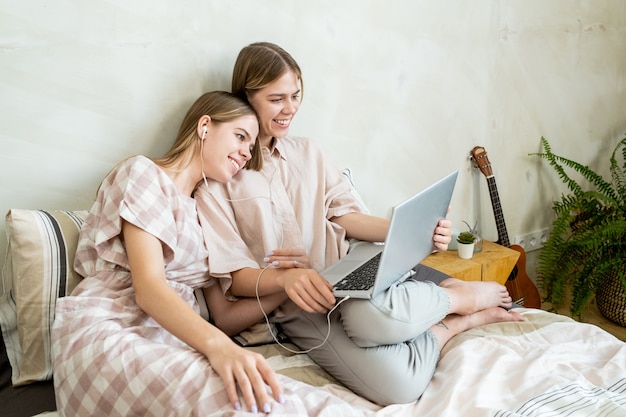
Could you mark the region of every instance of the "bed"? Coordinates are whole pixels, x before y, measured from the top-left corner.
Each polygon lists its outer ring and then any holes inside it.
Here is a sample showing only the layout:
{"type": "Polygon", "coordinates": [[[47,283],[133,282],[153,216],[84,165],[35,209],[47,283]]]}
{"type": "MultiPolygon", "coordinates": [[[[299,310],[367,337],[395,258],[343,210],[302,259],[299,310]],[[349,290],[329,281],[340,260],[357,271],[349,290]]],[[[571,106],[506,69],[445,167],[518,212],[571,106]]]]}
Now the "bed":
{"type": "MultiPolygon", "coordinates": [[[[274,404],[271,416],[462,416],[466,417],[483,416],[626,416],[626,344],[596,326],[577,322],[565,316],[539,310],[519,308],[519,312],[529,320],[522,323],[501,323],[482,326],[456,336],[445,347],[433,379],[421,398],[417,402],[381,407],[358,396],[339,384],[305,355],[293,355],[274,342],[248,348],[263,354],[282,379],[287,401],[284,405],[274,404]]],[[[86,213],[82,211],[60,210],[11,210],[6,217],[9,248],[3,272],[2,295],[0,299],[0,324],[3,340],[0,362],[0,416],[56,415],[49,352],[49,334],[56,299],[70,292],[80,278],[75,276],[71,267],[78,231],[86,213]]],[[[234,416],[248,414],[234,411],[228,403],[220,379],[211,382],[215,387],[215,409],[211,416],[234,416]]],[[[179,415],[187,415],[184,409],[179,415]]]]}

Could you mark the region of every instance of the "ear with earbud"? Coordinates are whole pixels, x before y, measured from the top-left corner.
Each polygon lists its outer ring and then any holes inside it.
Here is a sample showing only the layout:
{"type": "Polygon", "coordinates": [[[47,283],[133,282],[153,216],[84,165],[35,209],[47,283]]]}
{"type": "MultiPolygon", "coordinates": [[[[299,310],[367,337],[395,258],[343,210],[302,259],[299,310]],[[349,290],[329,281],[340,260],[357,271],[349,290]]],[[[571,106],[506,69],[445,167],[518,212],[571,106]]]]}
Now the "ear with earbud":
{"type": "Polygon", "coordinates": [[[205,126],[207,125],[203,126],[203,128],[202,141],[204,141],[207,133],[207,126],[205,126]]]}

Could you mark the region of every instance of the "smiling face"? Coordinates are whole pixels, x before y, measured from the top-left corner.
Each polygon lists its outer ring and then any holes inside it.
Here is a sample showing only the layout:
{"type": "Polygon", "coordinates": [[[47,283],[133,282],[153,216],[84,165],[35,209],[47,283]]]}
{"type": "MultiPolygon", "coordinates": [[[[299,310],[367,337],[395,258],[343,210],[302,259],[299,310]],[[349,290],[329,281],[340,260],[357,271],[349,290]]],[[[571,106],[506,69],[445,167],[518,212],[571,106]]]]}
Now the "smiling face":
{"type": "Polygon", "coordinates": [[[269,146],[273,137],[280,138],[287,136],[291,122],[298,110],[300,105],[301,93],[301,83],[294,71],[289,70],[267,86],[248,95],[249,102],[257,112],[261,128],[260,127],[259,141],[264,146],[269,146]]]}
{"type": "Polygon", "coordinates": [[[259,132],[258,119],[253,115],[246,115],[228,122],[217,123],[210,120],[206,123],[207,131],[203,148],[204,168],[206,176],[220,182],[228,182],[240,170],[251,157],[251,152],[259,132]]]}

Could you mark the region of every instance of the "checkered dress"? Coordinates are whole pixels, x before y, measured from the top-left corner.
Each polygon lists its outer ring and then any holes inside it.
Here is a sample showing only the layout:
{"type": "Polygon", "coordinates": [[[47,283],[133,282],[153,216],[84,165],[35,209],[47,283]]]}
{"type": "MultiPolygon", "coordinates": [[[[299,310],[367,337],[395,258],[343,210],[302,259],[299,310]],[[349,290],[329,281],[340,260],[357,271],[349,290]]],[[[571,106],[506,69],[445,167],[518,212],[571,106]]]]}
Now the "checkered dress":
{"type": "Polygon", "coordinates": [[[81,231],[75,265],[77,272],[86,277],[69,297],[59,299],[53,331],[54,380],[59,413],[66,416],[161,415],[207,415],[209,411],[228,403],[220,378],[215,374],[206,358],[169,333],[140,309],[136,304],[125,250],[121,237],[122,218],[158,237],[163,243],[166,276],[172,288],[197,310],[193,289],[208,285],[207,256],[193,198],[179,193],[167,175],[147,158],[138,156],[124,161],[109,174],[98,191],[97,199],[81,231]]]}

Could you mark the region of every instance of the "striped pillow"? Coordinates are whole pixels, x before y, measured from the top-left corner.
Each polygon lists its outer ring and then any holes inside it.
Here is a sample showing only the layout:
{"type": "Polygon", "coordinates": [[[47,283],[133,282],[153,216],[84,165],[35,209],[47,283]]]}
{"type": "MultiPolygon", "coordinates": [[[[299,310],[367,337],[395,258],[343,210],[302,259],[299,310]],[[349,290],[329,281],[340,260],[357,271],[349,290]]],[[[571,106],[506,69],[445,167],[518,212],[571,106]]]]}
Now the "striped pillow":
{"type": "Polygon", "coordinates": [[[7,234],[9,243],[6,263],[3,269],[3,290],[0,299],[0,324],[12,370],[12,381],[14,386],[50,379],[52,375],[51,352],[51,329],[55,313],[56,299],[70,293],[82,278],[74,272],[73,262],[78,240],[78,233],[88,211],[38,210],[12,209],[6,215],[7,234]]]}

